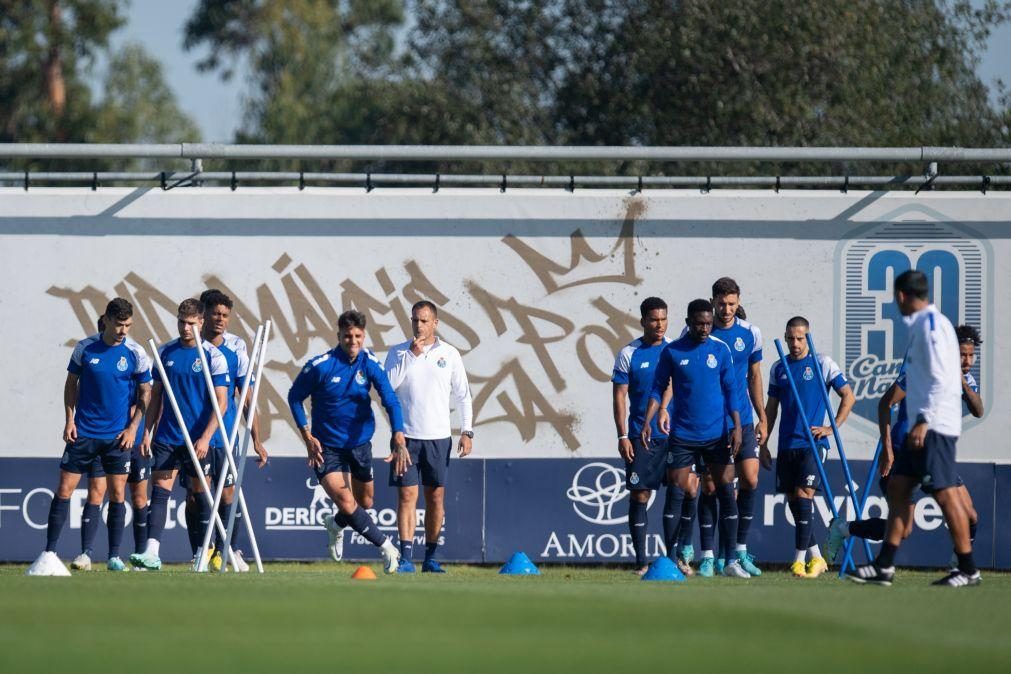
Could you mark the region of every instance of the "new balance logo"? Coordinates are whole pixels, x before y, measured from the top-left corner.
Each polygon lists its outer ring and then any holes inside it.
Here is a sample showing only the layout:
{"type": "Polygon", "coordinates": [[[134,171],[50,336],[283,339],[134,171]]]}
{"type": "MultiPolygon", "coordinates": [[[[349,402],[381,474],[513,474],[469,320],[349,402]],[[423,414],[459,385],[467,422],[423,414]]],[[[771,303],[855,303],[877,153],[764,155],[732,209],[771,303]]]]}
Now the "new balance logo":
{"type": "Polygon", "coordinates": [[[640,365],[640,369],[648,369],[650,364],[649,362],[642,362],[640,365]]]}
{"type": "Polygon", "coordinates": [[[689,359],[682,359],[679,363],[680,366],[687,366],[689,363],[689,359]]]}
{"type": "Polygon", "coordinates": [[[90,360],[90,364],[94,365],[100,363],[100,359],[98,358],[93,358],[90,360]]]}

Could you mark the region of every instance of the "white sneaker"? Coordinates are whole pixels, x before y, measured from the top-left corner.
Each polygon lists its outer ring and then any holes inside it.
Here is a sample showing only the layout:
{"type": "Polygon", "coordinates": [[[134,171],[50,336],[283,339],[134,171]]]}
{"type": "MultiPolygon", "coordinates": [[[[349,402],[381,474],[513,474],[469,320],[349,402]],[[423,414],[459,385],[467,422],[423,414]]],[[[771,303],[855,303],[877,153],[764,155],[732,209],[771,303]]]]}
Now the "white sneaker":
{"type": "Polygon", "coordinates": [[[338,528],[332,513],[326,513],[323,517],[324,524],[328,535],[328,549],[330,557],[336,562],[340,562],[342,558],[343,554],[344,532],[342,528],[338,528]]]}
{"type": "Polygon", "coordinates": [[[35,576],[70,576],[71,573],[54,552],[43,551],[31,566],[26,570],[26,575],[35,576]]]}
{"type": "Polygon", "coordinates": [[[390,574],[396,573],[400,559],[400,552],[388,537],[381,548],[384,565],[384,569],[385,573],[390,574]]]}
{"type": "Polygon", "coordinates": [[[746,572],[736,558],[725,565],[723,571],[723,575],[725,576],[741,578],[751,578],[750,574],[746,572]]]}
{"type": "Polygon", "coordinates": [[[247,573],[251,570],[247,562],[246,564],[241,551],[234,551],[234,559],[236,568],[236,572],[241,573],[247,573]]]}
{"type": "Polygon", "coordinates": [[[87,554],[83,552],[75,558],[70,564],[70,568],[75,570],[90,571],[92,568],[92,562],[90,558],[87,554]]]}

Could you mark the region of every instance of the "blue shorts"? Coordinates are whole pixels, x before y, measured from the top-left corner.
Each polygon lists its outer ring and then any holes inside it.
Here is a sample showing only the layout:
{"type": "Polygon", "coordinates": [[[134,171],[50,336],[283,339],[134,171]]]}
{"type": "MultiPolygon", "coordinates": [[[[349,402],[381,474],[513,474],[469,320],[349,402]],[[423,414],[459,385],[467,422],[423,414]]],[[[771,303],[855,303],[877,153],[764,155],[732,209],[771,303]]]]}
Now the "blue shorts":
{"type": "Polygon", "coordinates": [[[737,462],[753,459],[758,461],[759,457],[759,448],[755,434],[754,428],[754,424],[742,425],[742,443],[741,448],[736,458],[737,462]]]}
{"type": "Polygon", "coordinates": [[[918,480],[924,492],[929,493],[959,485],[961,481],[957,472],[956,459],[956,437],[940,434],[928,429],[922,450],[915,450],[905,447],[895,451],[895,460],[891,474],[912,477],[918,480]]]}
{"type": "MultiPolygon", "coordinates": [[[[152,472],[181,470],[188,476],[194,479],[198,473],[191,460],[186,444],[173,446],[160,443],[152,443],[152,472]]],[[[200,469],[206,478],[211,475],[213,456],[213,449],[200,461],[200,469]]]]}
{"type": "Polygon", "coordinates": [[[323,462],[321,466],[313,469],[319,481],[326,475],[333,472],[350,473],[353,479],[359,482],[373,482],[372,448],[371,441],[358,446],[349,448],[334,448],[323,445],[323,462]]]}
{"type": "Polygon", "coordinates": [[[211,474],[215,487],[223,471],[226,474],[225,487],[233,487],[235,482],[234,476],[228,468],[228,463],[225,454],[225,447],[212,447],[207,455],[211,456],[211,474]]]}
{"type": "Polygon", "coordinates": [[[131,465],[128,479],[128,483],[135,484],[150,479],[151,472],[151,468],[153,461],[152,457],[143,457],[140,452],[140,444],[138,441],[135,445],[131,453],[131,465]]]}
{"type": "Polygon", "coordinates": [[[130,473],[131,452],[119,448],[119,440],[115,438],[106,440],[82,437],[78,437],[74,442],[67,444],[61,459],[61,470],[72,473],[81,474],[89,474],[97,458],[105,475],[121,475],[130,473]]]}
{"type": "Polygon", "coordinates": [[[446,483],[452,446],[452,438],[433,440],[423,440],[407,438],[407,447],[412,463],[403,476],[397,477],[395,473],[395,464],[391,461],[390,470],[389,485],[399,487],[416,486],[420,484],[427,487],[443,487],[446,483]]]}
{"type": "Polygon", "coordinates": [[[667,468],[674,470],[695,466],[697,471],[699,467],[724,466],[734,464],[734,458],[726,436],[722,436],[716,439],[704,442],[692,442],[682,441],[670,435],[667,445],[667,468]]]}
{"type": "MultiPolygon", "coordinates": [[[[776,492],[791,494],[798,488],[811,488],[817,491],[820,487],[820,474],[812,452],[807,446],[802,448],[792,448],[779,451],[776,460],[776,492]]],[[[826,448],[821,445],[822,462],[824,462],[826,448]]]]}
{"type": "Polygon", "coordinates": [[[633,448],[633,461],[625,463],[626,483],[626,488],[631,491],[636,490],[659,490],[666,474],[668,453],[666,449],[666,438],[652,438],[648,448],[643,446],[642,441],[639,437],[634,436],[630,438],[633,448]]]}

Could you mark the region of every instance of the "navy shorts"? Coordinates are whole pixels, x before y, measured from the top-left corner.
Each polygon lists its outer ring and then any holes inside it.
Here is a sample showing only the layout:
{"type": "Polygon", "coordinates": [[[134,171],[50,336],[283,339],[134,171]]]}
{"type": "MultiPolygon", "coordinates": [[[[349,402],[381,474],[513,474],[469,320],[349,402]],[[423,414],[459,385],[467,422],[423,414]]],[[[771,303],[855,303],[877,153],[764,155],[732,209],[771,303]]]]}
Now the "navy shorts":
{"type": "Polygon", "coordinates": [[[956,459],[956,437],[943,435],[928,429],[922,450],[915,450],[905,447],[895,452],[895,460],[891,474],[916,478],[924,492],[929,493],[959,485],[960,479],[957,472],[956,459]]]}
{"type": "Polygon", "coordinates": [[[747,424],[742,426],[742,443],[740,451],[735,460],[739,462],[750,459],[758,460],[759,456],[759,448],[755,434],[754,424],[747,424]]]}
{"type": "Polygon", "coordinates": [[[412,464],[404,475],[398,478],[395,473],[395,464],[391,461],[390,468],[389,485],[399,487],[417,486],[419,483],[427,487],[443,487],[446,483],[452,446],[452,438],[447,438],[435,440],[424,440],[407,438],[407,446],[412,464]]]}
{"type": "MultiPolygon", "coordinates": [[[[173,446],[160,443],[152,443],[152,472],[182,470],[188,477],[195,478],[197,473],[185,444],[173,446]]],[[[210,450],[200,462],[200,469],[206,478],[211,475],[213,459],[213,450],[210,450]]]]}
{"type": "Polygon", "coordinates": [[[235,482],[234,476],[229,470],[224,447],[212,447],[209,452],[209,456],[211,456],[211,473],[215,486],[223,471],[226,474],[225,487],[233,487],[235,482]]]}
{"type": "Polygon", "coordinates": [[[135,484],[150,479],[151,473],[151,468],[153,460],[152,457],[142,457],[140,450],[140,444],[138,441],[135,445],[131,453],[131,465],[128,479],[128,483],[135,484]]]}
{"type": "Polygon", "coordinates": [[[105,477],[106,473],[102,465],[102,456],[95,456],[87,471],[87,475],[89,479],[97,479],[105,477]]]}
{"type": "Polygon", "coordinates": [[[703,466],[707,467],[733,465],[734,458],[726,436],[705,442],[688,442],[679,440],[673,436],[669,437],[667,447],[668,454],[667,465],[669,469],[675,470],[695,466],[703,466]]]}
{"type": "Polygon", "coordinates": [[[97,458],[105,475],[121,475],[130,473],[131,455],[130,451],[122,450],[117,439],[99,439],[79,437],[74,442],[67,444],[61,459],[61,469],[67,472],[79,474],[89,474],[97,458]]]}
{"type": "MultiPolygon", "coordinates": [[[[792,448],[779,451],[776,460],[776,492],[781,493],[790,493],[799,488],[811,488],[816,490],[820,489],[820,475],[817,464],[810,448],[792,448]]],[[[821,459],[824,463],[826,451],[825,446],[820,446],[821,459]]]]}
{"type": "Polygon", "coordinates": [[[323,462],[321,466],[313,469],[319,481],[326,475],[333,472],[350,473],[353,479],[359,482],[373,482],[372,447],[371,442],[367,442],[361,445],[350,448],[334,448],[323,445],[323,462]]]}
{"type": "Polygon", "coordinates": [[[645,447],[639,437],[630,437],[633,448],[633,459],[631,463],[625,462],[626,486],[627,490],[658,490],[664,482],[667,466],[666,438],[652,438],[649,447],[645,447]]]}

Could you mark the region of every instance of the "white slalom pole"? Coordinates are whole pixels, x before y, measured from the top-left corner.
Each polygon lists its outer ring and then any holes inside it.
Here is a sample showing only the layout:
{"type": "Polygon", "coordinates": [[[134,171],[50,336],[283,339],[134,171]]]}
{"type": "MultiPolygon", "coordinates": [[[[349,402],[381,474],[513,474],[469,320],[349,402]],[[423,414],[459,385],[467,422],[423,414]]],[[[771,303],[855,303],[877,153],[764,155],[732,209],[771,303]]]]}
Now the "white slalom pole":
{"type": "MultiPolygon", "coordinates": [[[[228,471],[220,471],[215,490],[213,505],[214,512],[218,512],[223,495],[224,486],[228,475],[228,471]]],[[[208,527],[205,532],[202,544],[198,551],[198,560],[204,560],[210,544],[212,530],[208,527]]],[[[241,399],[244,400],[248,390],[253,371],[253,360],[249,363],[246,376],[242,384],[241,393],[241,399]]],[[[232,429],[228,429],[233,447],[237,433],[241,415],[237,415],[232,429]]],[[[262,325],[256,331],[253,348],[253,357],[255,358],[262,334],[262,325]]],[[[203,563],[198,561],[198,570],[203,570],[203,563]]]]}
{"type": "MultiPolygon", "coordinates": [[[[248,452],[256,410],[260,384],[262,379],[267,346],[272,323],[268,320],[264,325],[263,338],[260,348],[261,352],[256,362],[256,372],[243,441],[241,453],[236,453],[241,459],[235,487],[237,493],[242,493],[241,489],[244,478],[248,452]]],[[[258,572],[262,574],[264,571],[257,541],[253,532],[251,520],[244,514],[248,534],[258,572]]],[[[225,547],[229,547],[234,530],[235,512],[233,507],[230,511],[226,528],[225,547]]]]}
{"type": "MultiPolygon", "coordinates": [[[[232,455],[231,439],[225,426],[221,409],[216,398],[210,367],[202,343],[202,339],[197,339],[198,354],[201,360],[205,380],[207,385],[213,411],[222,432],[227,469],[237,480],[238,471],[232,455]]],[[[235,491],[241,512],[248,523],[247,531],[251,531],[251,523],[244,497],[237,485],[235,491]]],[[[233,566],[237,570],[237,561],[232,551],[226,548],[224,552],[231,559],[233,566]]],[[[205,560],[201,558],[197,561],[199,571],[205,570],[205,560]]],[[[227,529],[221,532],[223,541],[227,536],[227,529]]],[[[251,539],[251,544],[255,547],[255,543],[251,539]]]]}
{"type": "MultiPolygon", "coordinates": [[[[200,468],[200,463],[196,454],[184,419],[180,410],[172,388],[160,357],[160,353],[154,340],[150,338],[149,347],[152,352],[155,364],[160,374],[163,391],[167,396],[181,432],[195,470],[196,476],[202,487],[205,498],[209,504],[213,505],[206,480],[200,468]]],[[[212,511],[212,521],[223,537],[225,534],[225,530],[222,522],[216,511],[212,511]]],[[[198,346],[201,339],[198,334],[197,341],[198,346]]]]}

